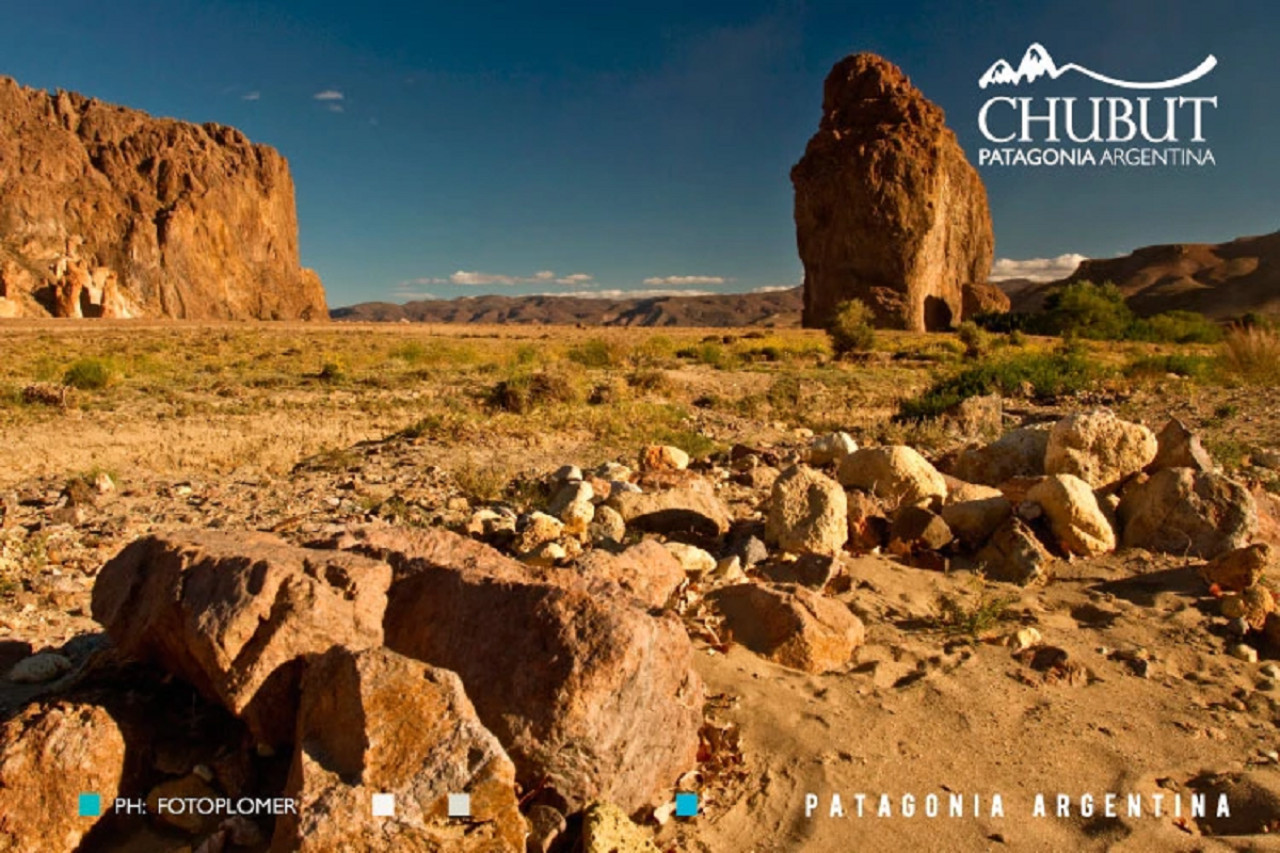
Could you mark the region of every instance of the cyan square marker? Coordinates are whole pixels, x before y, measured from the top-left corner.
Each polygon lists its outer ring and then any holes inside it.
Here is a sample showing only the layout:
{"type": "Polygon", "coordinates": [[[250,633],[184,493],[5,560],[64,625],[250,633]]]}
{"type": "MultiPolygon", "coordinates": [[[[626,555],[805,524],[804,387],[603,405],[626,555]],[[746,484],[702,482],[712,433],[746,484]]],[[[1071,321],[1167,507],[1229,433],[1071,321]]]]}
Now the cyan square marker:
{"type": "Polygon", "coordinates": [[[469,793],[450,793],[448,796],[448,818],[471,818],[471,799],[469,793]]]}
{"type": "Polygon", "coordinates": [[[678,792],[675,797],[675,816],[685,818],[696,817],[698,813],[698,794],[691,792],[678,792]]]}
{"type": "Polygon", "coordinates": [[[78,815],[81,817],[98,817],[101,813],[101,797],[99,793],[91,792],[81,792],[78,797],[78,815]]]}

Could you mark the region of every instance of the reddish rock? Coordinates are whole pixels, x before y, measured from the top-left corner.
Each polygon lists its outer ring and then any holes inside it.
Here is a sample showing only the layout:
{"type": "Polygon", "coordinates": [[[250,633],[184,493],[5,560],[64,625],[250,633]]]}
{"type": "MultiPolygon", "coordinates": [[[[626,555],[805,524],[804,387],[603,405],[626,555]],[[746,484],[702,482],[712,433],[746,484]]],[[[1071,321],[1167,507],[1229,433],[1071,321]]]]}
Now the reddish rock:
{"type": "Polygon", "coordinates": [[[674,593],[685,580],[685,570],[669,550],[654,540],[645,540],[616,554],[600,549],[590,551],[578,561],[578,570],[589,580],[603,579],[616,584],[631,594],[647,607],[665,607],[674,593]]]}
{"type": "Polygon", "coordinates": [[[1211,586],[1215,585],[1224,591],[1240,592],[1258,583],[1270,568],[1274,568],[1277,562],[1276,549],[1266,543],[1256,543],[1249,546],[1224,553],[1201,567],[1200,574],[1204,581],[1211,586]]]}
{"type": "Polygon", "coordinates": [[[27,316],[79,317],[89,305],[98,316],[135,316],[198,319],[327,319],[324,291],[315,273],[300,266],[293,184],[285,158],[269,146],[252,144],[239,130],[211,123],[200,125],[160,118],[68,92],[48,93],[0,77],[0,183],[5,187],[0,209],[0,267],[21,272],[5,276],[6,296],[27,316]],[[101,270],[104,287],[91,284],[101,270]],[[107,274],[115,274],[116,282],[108,291],[107,274]]]}
{"type": "Polygon", "coordinates": [[[392,572],[388,565],[356,555],[297,548],[270,534],[188,531],[144,537],[128,546],[104,566],[95,581],[91,610],[123,654],[156,662],[244,720],[260,743],[279,745],[291,742],[297,684],[303,657],[340,645],[359,649],[383,644],[382,621],[392,572]]]}
{"type": "Polygon", "coordinates": [[[803,322],[808,327],[825,327],[841,300],[861,299],[874,311],[877,325],[918,330],[948,329],[964,315],[965,289],[971,290],[970,305],[980,304],[991,265],[994,241],[985,188],[944,119],[943,112],[914,87],[900,69],[878,56],[862,53],[840,60],[825,79],[821,125],[790,175],[795,188],[795,217],[799,254],[805,269],[803,322]]]}
{"type": "Polygon", "coordinates": [[[81,792],[98,793],[104,814],[118,793],[125,757],[125,744],[122,732],[106,711],[97,706],[60,702],[49,705],[32,705],[0,726],[0,850],[54,853],[77,851],[85,834],[96,824],[94,818],[78,816],[78,797],[81,792]]]}
{"type": "Polygon", "coordinates": [[[991,536],[976,558],[979,567],[989,579],[1026,586],[1046,582],[1051,576],[1052,555],[1027,524],[1017,517],[1010,517],[991,536]]]}
{"type": "Polygon", "coordinates": [[[879,500],[863,491],[852,489],[847,492],[849,534],[848,547],[855,553],[866,553],[886,545],[890,524],[885,508],[879,500]]]}
{"type": "Polygon", "coordinates": [[[936,551],[942,549],[952,541],[953,534],[947,522],[940,516],[926,509],[916,506],[907,506],[897,513],[890,527],[888,548],[890,552],[902,556],[922,551],[936,551]]]}
{"type": "Polygon", "coordinates": [[[751,583],[745,583],[719,589],[707,596],[723,615],[732,640],[779,664],[812,673],[820,673],[843,669],[865,637],[864,624],[844,605],[803,587],[791,585],[769,586],[751,583]]]}
{"type": "Polygon", "coordinates": [[[495,733],[516,764],[519,782],[527,789],[557,794],[571,811],[600,798],[616,802],[630,812],[655,802],[695,761],[702,718],[703,687],[692,667],[693,649],[681,622],[672,615],[653,616],[611,583],[588,583],[573,570],[531,569],[479,543],[445,531],[368,527],[354,531],[335,544],[388,560],[395,571],[386,620],[387,648],[459,674],[483,724],[495,733]]]}
{"type": "Polygon", "coordinates": [[[494,735],[480,723],[457,675],[379,648],[355,652],[337,646],[309,663],[301,688],[295,750],[285,794],[298,800],[298,816],[278,819],[271,849],[279,851],[394,850],[523,853],[526,830],[515,791],[515,768],[494,735]],[[469,794],[471,820],[461,821],[448,818],[448,795],[469,794]],[[394,815],[374,817],[370,806],[374,792],[394,795],[394,815]]]}

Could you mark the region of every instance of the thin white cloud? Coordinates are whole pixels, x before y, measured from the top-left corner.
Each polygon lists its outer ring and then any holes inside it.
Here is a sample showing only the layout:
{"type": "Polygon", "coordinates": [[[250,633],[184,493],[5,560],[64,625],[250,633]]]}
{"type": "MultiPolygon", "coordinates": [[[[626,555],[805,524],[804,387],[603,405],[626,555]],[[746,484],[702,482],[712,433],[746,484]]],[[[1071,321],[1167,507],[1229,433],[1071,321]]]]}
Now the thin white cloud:
{"type": "Polygon", "coordinates": [[[483,287],[506,286],[534,283],[546,284],[551,283],[582,286],[594,283],[595,276],[585,273],[575,273],[558,278],[555,272],[550,270],[541,270],[529,275],[515,275],[488,273],[479,271],[458,270],[450,275],[446,281],[450,284],[461,286],[479,286],[483,287]]]}
{"type": "Polygon", "coordinates": [[[255,90],[246,93],[241,96],[241,99],[245,101],[258,101],[261,97],[261,93],[255,90]]]}
{"type": "Polygon", "coordinates": [[[603,299],[638,299],[673,296],[705,296],[714,295],[711,291],[675,289],[649,289],[631,290],[612,289],[608,290],[585,290],[551,293],[535,294],[539,296],[552,297],[594,298],[603,299]]]}
{"type": "Polygon", "coordinates": [[[342,101],[345,97],[342,92],[334,89],[327,89],[314,94],[312,99],[320,101],[342,101]]]}
{"type": "Polygon", "coordinates": [[[642,281],[645,285],[658,286],[678,287],[694,285],[718,285],[726,283],[727,279],[721,276],[691,275],[673,275],[675,276],[655,277],[646,278],[642,281]]]}
{"type": "Polygon", "coordinates": [[[1081,262],[1088,259],[1085,255],[1067,253],[1053,258],[1014,259],[1004,258],[997,259],[993,265],[989,279],[993,281],[1002,281],[1010,279],[1023,278],[1033,281],[1052,281],[1064,278],[1072,274],[1081,262]]]}
{"type": "Polygon", "coordinates": [[[792,285],[777,285],[756,287],[750,291],[751,293],[762,294],[790,291],[799,286],[797,283],[792,285]]]}
{"type": "Polygon", "coordinates": [[[338,113],[342,113],[346,110],[343,105],[335,102],[332,102],[327,105],[327,109],[331,112],[338,113]]]}
{"type": "Polygon", "coordinates": [[[404,301],[429,300],[436,300],[441,298],[434,293],[421,291],[397,290],[392,293],[395,300],[404,301]]]}

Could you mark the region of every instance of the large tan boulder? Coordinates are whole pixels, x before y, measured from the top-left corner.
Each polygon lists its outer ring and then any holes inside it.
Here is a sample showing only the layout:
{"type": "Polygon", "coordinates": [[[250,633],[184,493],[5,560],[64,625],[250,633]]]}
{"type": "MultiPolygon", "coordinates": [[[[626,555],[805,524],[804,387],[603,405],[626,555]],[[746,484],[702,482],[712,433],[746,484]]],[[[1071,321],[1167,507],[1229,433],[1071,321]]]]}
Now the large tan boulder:
{"type": "Polygon", "coordinates": [[[382,645],[386,594],[393,574],[387,564],[356,555],[295,547],[270,534],[205,531],[185,531],[148,536],[129,545],[104,566],[94,582],[92,612],[123,654],[158,663],[243,719],[260,743],[278,746],[292,741],[295,695],[304,657],[340,644],[356,649],[382,645]]]}
{"type": "Polygon", "coordinates": [[[793,466],[782,473],[773,485],[766,521],[765,540],[793,553],[837,554],[848,539],[848,503],[845,493],[839,484],[814,469],[803,466],[793,466]]]}
{"type": "Polygon", "coordinates": [[[6,276],[7,297],[21,305],[24,316],[46,316],[49,308],[35,294],[50,290],[55,316],[81,317],[90,306],[96,316],[136,316],[193,319],[328,319],[324,291],[316,274],[300,265],[293,181],[285,158],[271,147],[252,143],[237,129],[211,123],[201,125],[152,116],[73,93],[24,87],[7,77],[0,82],[0,265],[29,271],[25,276],[6,276]],[[110,288],[94,286],[91,275],[104,283],[110,273],[117,278],[110,288]]]}
{"type": "Polygon", "coordinates": [[[1095,489],[1111,486],[1143,469],[1155,459],[1159,447],[1155,435],[1146,426],[1121,420],[1107,409],[1071,414],[1057,422],[1051,430],[1045,456],[1044,468],[1047,474],[1071,474],[1083,480],[1095,489]]]}
{"type": "Polygon", "coordinates": [[[311,661],[302,682],[294,754],[285,794],[298,800],[298,814],[277,819],[273,851],[395,850],[523,853],[526,830],[515,791],[515,768],[498,741],[479,721],[457,675],[379,648],[356,652],[338,646],[311,661]],[[449,817],[449,794],[468,794],[470,820],[449,817]],[[391,794],[395,800],[393,815],[372,815],[373,794],[391,794]]]}
{"type": "Polygon", "coordinates": [[[1081,556],[1093,556],[1115,550],[1116,536],[1111,524],[1102,510],[1092,489],[1081,479],[1069,474],[1047,476],[1028,491],[1027,499],[1041,506],[1054,536],[1066,553],[1081,556]]]}
{"type": "MultiPolygon", "coordinates": [[[[965,291],[981,288],[988,278],[995,244],[984,185],[945,122],[942,110],[925,98],[896,65],[866,52],[847,57],[835,65],[824,82],[821,124],[790,176],[795,189],[794,214],[799,254],[805,270],[803,322],[807,327],[825,327],[842,300],[860,299],[874,311],[877,325],[918,330],[947,329],[964,315],[965,291]]],[[[973,308],[987,301],[976,291],[969,301],[973,308]]]]}
{"type": "Polygon", "coordinates": [[[1260,525],[1254,499],[1246,488],[1222,475],[1188,468],[1167,468],[1156,472],[1148,479],[1131,483],[1123,492],[1117,513],[1121,531],[1121,545],[1209,559],[1248,544],[1260,525]]]}
{"type": "Polygon", "coordinates": [[[935,498],[946,499],[947,487],[943,475],[926,459],[909,446],[891,446],[861,449],[847,456],[838,468],[837,479],[842,485],[867,491],[889,504],[890,508],[926,502],[935,498]]]}
{"type": "Polygon", "coordinates": [[[48,705],[31,705],[0,726],[0,850],[18,852],[67,853],[80,849],[82,839],[96,823],[96,818],[79,816],[78,799],[82,793],[97,794],[103,816],[119,792],[127,747],[120,729],[104,709],[98,706],[59,701],[48,705]]]}
{"type": "Polygon", "coordinates": [[[1268,570],[1274,571],[1280,561],[1277,554],[1277,549],[1267,543],[1256,543],[1251,545],[1222,553],[1201,567],[1200,572],[1202,579],[1208,584],[1224,591],[1240,592],[1260,582],[1268,570]]]}
{"type": "Polygon", "coordinates": [[[653,615],[611,582],[589,583],[574,571],[526,567],[479,543],[445,531],[370,527],[356,530],[335,544],[388,560],[395,570],[385,621],[387,648],[459,674],[482,722],[494,732],[515,763],[522,787],[556,792],[571,810],[596,800],[611,800],[630,812],[654,803],[696,760],[703,701],[703,686],[692,668],[693,648],[681,623],[674,615],[653,615]]]}
{"type": "Polygon", "coordinates": [[[1016,477],[1042,476],[1045,472],[1045,459],[1051,425],[1039,424],[1011,430],[990,444],[964,450],[957,460],[954,473],[961,480],[994,487],[1016,477]]]}
{"type": "Polygon", "coordinates": [[[844,605],[802,586],[744,583],[719,589],[707,596],[723,616],[732,640],[781,665],[813,673],[820,673],[844,669],[865,637],[865,629],[861,621],[844,605]]]}

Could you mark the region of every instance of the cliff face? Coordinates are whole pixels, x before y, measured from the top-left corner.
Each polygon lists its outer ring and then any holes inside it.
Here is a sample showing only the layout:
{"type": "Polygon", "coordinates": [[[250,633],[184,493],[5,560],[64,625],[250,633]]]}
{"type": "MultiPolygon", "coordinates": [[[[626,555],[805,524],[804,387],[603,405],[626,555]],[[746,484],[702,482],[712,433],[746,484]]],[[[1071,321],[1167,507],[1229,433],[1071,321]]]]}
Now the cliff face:
{"type": "MultiPolygon", "coordinates": [[[[878,325],[918,330],[947,328],[963,318],[966,292],[986,283],[995,244],[984,185],[945,123],[942,110],[925,98],[896,66],[873,54],[855,54],[836,64],[825,81],[821,125],[790,174],[795,188],[795,218],[799,253],[805,270],[804,325],[824,327],[839,302],[857,297],[873,308],[878,325]]],[[[990,301],[981,291],[970,294],[970,307],[990,301]]]]}
{"type": "Polygon", "coordinates": [[[327,319],[325,296],[317,274],[300,266],[293,185],[285,159],[271,147],[251,143],[238,129],[212,124],[198,125],[162,118],[63,91],[53,95],[0,77],[0,316],[86,316],[203,319],[327,319]]]}

